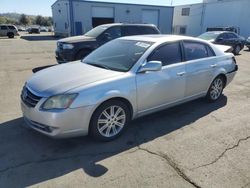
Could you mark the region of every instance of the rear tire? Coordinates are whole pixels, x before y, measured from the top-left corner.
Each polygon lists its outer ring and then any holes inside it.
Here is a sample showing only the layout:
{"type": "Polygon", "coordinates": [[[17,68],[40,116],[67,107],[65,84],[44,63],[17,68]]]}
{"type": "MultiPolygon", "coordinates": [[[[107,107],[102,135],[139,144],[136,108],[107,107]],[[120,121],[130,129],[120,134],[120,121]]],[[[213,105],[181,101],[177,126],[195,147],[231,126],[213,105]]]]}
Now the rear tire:
{"type": "Polygon", "coordinates": [[[90,130],[89,132],[92,137],[99,141],[110,141],[120,136],[124,130],[131,118],[131,114],[127,105],[122,102],[118,100],[112,100],[105,102],[99,106],[95,112],[93,113],[90,124],[90,130]]]}
{"type": "Polygon", "coordinates": [[[14,38],[14,33],[7,33],[8,38],[14,38]]]}
{"type": "Polygon", "coordinates": [[[233,51],[234,55],[239,55],[239,54],[241,50],[241,46],[239,44],[235,46],[233,51]]]}
{"type": "Polygon", "coordinates": [[[218,100],[221,96],[224,88],[225,86],[225,78],[224,80],[223,76],[219,76],[215,78],[211,84],[207,93],[206,98],[208,101],[209,102],[214,102],[218,100]]]}

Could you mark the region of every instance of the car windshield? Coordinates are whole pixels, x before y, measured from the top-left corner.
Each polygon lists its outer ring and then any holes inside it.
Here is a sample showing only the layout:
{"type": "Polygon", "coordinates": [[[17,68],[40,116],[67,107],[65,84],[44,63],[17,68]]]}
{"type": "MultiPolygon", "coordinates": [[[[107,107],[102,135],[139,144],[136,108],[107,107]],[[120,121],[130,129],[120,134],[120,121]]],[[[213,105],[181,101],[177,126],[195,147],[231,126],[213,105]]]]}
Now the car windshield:
{"type": "Polygon", "coordinates": [[[144,53],[153,43],[151,42],[138,41],[132,40],[117,39],[107,43],[96,50],[92,52],[92,53],[82,60],[82,62],[88,64],[102,68],[112,70],[123,72],[128,72],[144,53]]]}
{"type": "Polygon", "coordinates": [[[201,35],[197,37],[205,40],[213,40],[217,38],[219,34],[220,33],[214,33],[210,32],[212,33],[208,32],[209,33],[204,33],[201,35]]]}
{"type": "Polygon", "coordinates": [[[90,37],[95,37],[96,38],[97,37],[107,29],[109,28],[106,26],[100,25],[102,26],[98,26],[92,29],[83,35],[90,37]]]}

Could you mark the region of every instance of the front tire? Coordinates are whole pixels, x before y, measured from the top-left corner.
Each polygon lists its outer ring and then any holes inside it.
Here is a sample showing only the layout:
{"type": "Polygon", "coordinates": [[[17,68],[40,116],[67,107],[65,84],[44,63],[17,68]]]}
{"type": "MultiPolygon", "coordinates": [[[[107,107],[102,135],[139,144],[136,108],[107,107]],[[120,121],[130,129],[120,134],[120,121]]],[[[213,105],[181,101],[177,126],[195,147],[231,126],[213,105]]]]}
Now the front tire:
{"type": "Polygon", "coordinates": [[[96,140],[103,141],[110,141],[120,136],[124,130],[131,118],[130,112],[128,106],[122,102],[118,100],[112,100],[110,101],[104,102],[94,113],[91,119],[90,126],[90,135],[96,139],[96,140]]]}
{"type": "Polygon", "coordinates": [[[218,100],[221,96],[225,85],[225,79],[221,76],[219,76],[215,78],[211,84],[207,93],[206,97],[209,103],[210,102],[214,102],[218,100]]]}

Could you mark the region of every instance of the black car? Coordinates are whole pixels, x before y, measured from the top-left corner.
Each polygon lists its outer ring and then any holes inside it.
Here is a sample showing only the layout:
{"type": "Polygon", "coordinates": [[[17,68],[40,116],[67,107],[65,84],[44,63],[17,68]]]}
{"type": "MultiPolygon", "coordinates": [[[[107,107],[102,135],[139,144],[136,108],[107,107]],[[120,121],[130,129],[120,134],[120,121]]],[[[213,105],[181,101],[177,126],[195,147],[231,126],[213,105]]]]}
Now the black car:
{"type": "Polygon", "coordinates": [[[56,57],[58,63],[64,63],[70,61],[80,60],[86,56],[94,50],[107,42],[120,37],[127,36],[135,35],[154,34],[160,34],[160,32],[155,25],[147,24],[122,24],[108,24],[97,26],[85,34],[86,35],[65,38],[60,40],[57,42],[56,57]]]}
{"type": "Polygon", "coordinates": [[[223,31],[216,31],[212,32],[208,32],[201,34],[203,35],[198,36],[198,38],[204,39],[216,44],[227,45],[232,47],[232,52],[236,55],[238,55],[240,51],[244,48],[245,43],[245,39],[237,34],[233,32],[223,31]]]}
{"type": "Polygon", "coordinates": [[[228,31],[233,32],[239,34],[240,34],[240,28],[238,27],[208,27],[206,31],[208,32],[211,31],[228,31]]]}

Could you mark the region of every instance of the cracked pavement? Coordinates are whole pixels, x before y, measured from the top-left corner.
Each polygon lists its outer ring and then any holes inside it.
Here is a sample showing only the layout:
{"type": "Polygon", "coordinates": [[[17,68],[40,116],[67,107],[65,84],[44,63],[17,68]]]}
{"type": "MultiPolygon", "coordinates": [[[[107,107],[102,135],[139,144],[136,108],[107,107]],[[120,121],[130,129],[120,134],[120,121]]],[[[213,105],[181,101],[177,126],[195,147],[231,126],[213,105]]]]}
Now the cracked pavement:
{"type": "Polygon", "coordinates": [[[141,118],[134,121],[129,125],[123,136],[113,142],[103,143],[97,142],[88,137],[83,137],[60,140],[51,139],[31,130],[24,128],[19,103],[19,98],[22,87],[26,79],[34,73],[31,72],[46,66],[55,65],[54,51],[57,43],[53,38],[36,35],[32,40],[18,39],[6,39],[0,38],[0,86],[1,90],[0,127],[0,187],[110,187],[146,187],[183,188],[187,187],[216,188],[250,188],[250,76],[250,52],[246,50],[236,57],[239,68],[238,73],[234,80],[224,91],[224,96],[216,103],[210,104],[201,99],[191,102],[141,118]]]}

